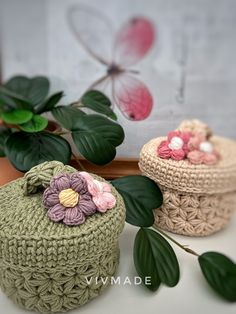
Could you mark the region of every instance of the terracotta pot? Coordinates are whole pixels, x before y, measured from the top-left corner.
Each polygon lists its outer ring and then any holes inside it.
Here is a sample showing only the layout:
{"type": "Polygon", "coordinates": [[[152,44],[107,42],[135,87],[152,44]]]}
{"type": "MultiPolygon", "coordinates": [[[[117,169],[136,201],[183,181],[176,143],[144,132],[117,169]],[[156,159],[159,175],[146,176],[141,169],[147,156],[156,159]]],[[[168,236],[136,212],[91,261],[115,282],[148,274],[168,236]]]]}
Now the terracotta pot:
{"type": "Polygon", "coordinates": [[[5,184],[11,181],[21,177],[24,175],[23,173],[15,169],[14,167],[7,158],[3,157],[1,157],[0,160],[0,186],[5,184]]]}

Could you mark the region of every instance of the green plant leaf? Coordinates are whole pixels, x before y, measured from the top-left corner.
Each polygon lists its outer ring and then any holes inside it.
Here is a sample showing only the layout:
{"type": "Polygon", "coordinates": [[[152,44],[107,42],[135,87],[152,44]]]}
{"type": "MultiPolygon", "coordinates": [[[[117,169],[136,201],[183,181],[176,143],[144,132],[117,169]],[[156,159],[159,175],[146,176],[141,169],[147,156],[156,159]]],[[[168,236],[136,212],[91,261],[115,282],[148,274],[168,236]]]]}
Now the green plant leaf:
{"type": "Polygon", "coordinates": [[[224,298],[229,301],[234,302],[236,301],[236,265],[234,262],[224,255],[216,252],[207,252],[199,256],[198,260],[203,274],[210,286],[219,294],[224,298]]]}
{"type": "Polygon", "coordinates": [[[159,287],[161,283],[156,266],[155,258],[153,254],[151,245],[145,232],[143,229],[140,229],[136,235],[135,242],[134,241],[133,255],[134,263],[136,270],[138,274],[141,278],[143,283],[148,289],[152,291],[156,291],[159,287]],[[147,279],[150,279],[150,283],[149,285],[147,279]]]}
{"type": "Polygon", "coordinates": [[[5,127],[0,125],[0,157],[4,157],[5,155],[5,143],[7,139],[10,135],[11,133],[10,129],[9,129],[5,127]]]}
{"type": "Polygon", "coordinates": [[[25,123],[32,119],[33,115],[34,114],[30,111],[22,109],[14,109],[14,110],[6,112],[5,111],[2,115],[2,119],[7,123],[12,124],[20,124],[25,123]]]}
{"type": "Polygon", "coordinates": [[[6,142],[5,149],[5,153],[16,169],[25,172],[29,170],[33,167],[45,161],[49,161],[56,160],[60,161],[67,165],[70,160],[71,154],[71,149],[69,143],[63,138],[59,136],[44,132],[34,133],[16,132],[9,136],[6,142]]]}
{"type": "Polygon", "coordinates": [[[39,114],[44,112],[51,111],[53,109],[63,96],[63,91],[61,91],[52,95],[44,102],[38,105],[35,109],[36,113],[40,113],[39,114]]]}
{"type": "Polygon", "coordinates": [[[116,155],[116,147],[122,143],[124,139],[124,131],[120,125],[111,121],[105,117],[93,114],[80,117],[72,127],[72,136],[75,144],[80,153],[88,160],[93,163],[99,165],[103,165],[108,163],[114,159],[116,155]]]}
{"type": "Polygon", "coordinates": [[[108,97],[101,92],[97,90],[91,90],[87,92],[82,96],[81,102],[84,106],[91,109],[96,112],[103,114],[109,117],[114,120],[117,120],[117,117],[111,108],[111,103],[108,97]]]}
{"type": "Polygon", "coordinates": [[[35,132],[39,132],[43,130],[47,127],[48,123],[48,120],[45,118],[39,115],[33,115],[32,119],[29,121],[25,123],[20,125],[21,130],[32,133],[35,132]]]}
{"type": "Polygon", "coordinates": [[[4,108],[4,109],[7,108],[9,109],[16,108],[17,105],[15,101],[10,97],[6,95],[0,90],[0,106],[4,108]]]}
{"type": "Polygon", "coordinates": [[[86,115],[84,112],[77,108],[69,106],[59,106],[55,108],[53,108],[52,113],[54,117],[64,128],[68,130],[72,130],[73,127],[77,122],[80,117],[86,115]]]}
{"type": "Polygon", "coordinates": [[[0,103],[5,103],[8,107],[13,108],[17,108],[21,109],[32,110],[32,104],[29,100],[25,98],[21,95],[15,93],[7,89],[3,86],[0,86],[0,103]]]}
{"type": "Polygon", "coordinates": [[[180,273],[178,261],[176,255],[174,251],[166,239],[158,233],[152,230],[146,228],[144,231],[146,233],[151,245],[155,259],[158,272],[160,278],[163,283],[170,287],[173,287],[177,285],[179,281],[180,273]]]}
{"type": "Polygon", "coordinates": [[[116,188],[123,198],[126,206],[126,221],[131,224],[137,226],[144,227],[148,227],[153,225],[154,221],[153,209],[159,208],[162,204],[163,200],[162,194],[158,186],[153,181],[148,178],[144,176],[134,175],[136,176],[128,176],[116,179],[111,181],[112,185],[116,188]]]}
{"type": "Polygon", "coordinates": [[[170,287],[174,287],[179,282],[179,278],[180,274],[178,261],[174,251],[170,245],[161,235],[154,231],[146,228],[141,228],[138,233],[135,240],[134,253],[134,261],[137,271],[141,274],[145,272],[149,269],[149,273],[155,278],[153,279],[159,278],[160,281],[170,287]],[[152,264],[153,270],[150,269],[150,263],[152,264]]]}
{"type": "Polygon", "coordinates": [[[23,76],[16,76],[8,80],[4,86],[9,90],[28,99],[33,105],[36,105],[44,101],[48,94],[50,85],[49,81],[46,77],[40,76],[30,78],[23,76]]]}

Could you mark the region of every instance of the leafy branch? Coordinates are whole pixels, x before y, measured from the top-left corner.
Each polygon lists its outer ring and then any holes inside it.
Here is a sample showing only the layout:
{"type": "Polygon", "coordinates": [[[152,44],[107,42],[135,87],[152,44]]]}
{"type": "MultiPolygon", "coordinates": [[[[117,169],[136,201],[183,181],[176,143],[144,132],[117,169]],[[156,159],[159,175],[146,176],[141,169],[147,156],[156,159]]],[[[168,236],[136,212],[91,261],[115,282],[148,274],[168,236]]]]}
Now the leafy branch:
{"type": "Polygon", "coordinates": [[[0,118],[3,122],[0,129],[0,156],[6,155],[13,165],[19,170],[25,172],[37,164],[45,161],[56,160],[63,162],[65,164],[69,164],[72,154],[71,146],[63,136],[70,134],[79,153],[84,156],[87,160],[97,165],[103,165],[113,160],[116,155],[116,147],[120,145],[124,139],[124,132],[122,127],[115,121],[117,118],[111,107],[111,102],[101,91],[91,90],[82,95],[79,102],[79,107],[71,105],[67,106],[63,106],[59,104],[65,94],[61,91],[49,96],[50,82],[46,77],[39,76],[31,78],[23,76],[15,76],[9,80],[0,87],[0,118]],[[53,131],[48,128],[48,118],[43,114],[51,112],[54,117],[61,127],[53,131]]]}
{"type": "Polygon", "coordinates": [[[186,252],[198,258],[199,265],[203,275],[212,289],[225,299],[232,302],[236,302],[236,264],[225,255],[215,252],[207,252],[200,255],[186,246],[179,243],[165,232],[158,229],[150,229],[154,222],[153,208],[158,208],[162,205],[163,199],[160,189],[154,182],[147,178],[142,176],[129,176],[118,179],[112,181],[112,183],[122,196],[126,206],[126,221],[131,224],[140,228],[136,235],[133,250],[133,258],[135,267],[138,274],[147,288],[152,291],[156,291],[162,283],[172,288],[179,283],[180,275],[179,264],[175,253],[167,240],[169,240],[186,252]],[[150,277],[150,282],[146,282],[145,277],[150,277]]]}

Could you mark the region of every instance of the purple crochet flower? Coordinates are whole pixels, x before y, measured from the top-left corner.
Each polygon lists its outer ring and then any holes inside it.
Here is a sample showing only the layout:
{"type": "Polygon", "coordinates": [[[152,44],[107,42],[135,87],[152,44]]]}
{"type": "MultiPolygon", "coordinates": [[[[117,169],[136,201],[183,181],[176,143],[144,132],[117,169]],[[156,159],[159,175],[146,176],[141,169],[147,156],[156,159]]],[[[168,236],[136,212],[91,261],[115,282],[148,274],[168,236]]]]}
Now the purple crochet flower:
{"type": "Polygon", "coordinates": [[[87,216],[94,214],[96,211],[96,206],[92,200],[92,197],[88,191],[87,183],[83,176],[82,176],[78,172],[71,174],[60,174],[56,176],[51,180],[50,185],[44,192],[43,197],[43,202],[44,206],[48,209],[47,213],[50,219],[55,222],[63,221],[66,225],[79,225],[84,223],[87,216]]]}

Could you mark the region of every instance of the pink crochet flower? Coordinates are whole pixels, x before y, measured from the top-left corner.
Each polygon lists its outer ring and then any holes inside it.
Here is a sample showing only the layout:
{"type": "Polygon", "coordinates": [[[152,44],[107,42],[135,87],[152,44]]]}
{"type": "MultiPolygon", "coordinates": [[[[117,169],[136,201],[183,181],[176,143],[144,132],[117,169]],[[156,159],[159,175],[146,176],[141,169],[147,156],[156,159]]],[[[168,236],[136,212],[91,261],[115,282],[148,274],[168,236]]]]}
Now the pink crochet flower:
{"type": "Polygon", "coordinates": [[[78,172],[71,174],[60,174],[56,176],[51,180],[50,185],[44,192],[43,197],[43,202],[44,206],[48,209],[47,213],[50,219],[55,222],[63,221],[66,225],[79,225],[84,223],[87,216],[91,215],[95,213],[97,208],[92,199],[92,197],[88,190],[87,182],[83,176],[78,172]]]}
{"type": "Polygon", "coordinates": [[[86,172],[80,172],[81,175],[86,179],[89,193],[92,195],[92,199],[96,206],[97,206],[97,210],[103,213],[112,208],[116,205],[116,198],[112,195],[111,190],[111,185],[106,182],[99,181],[95,179],[89,174],[86,172]]]}
{"type": "Polygon", "coordinates": [[[167,159],[172,158],[170,159],[177,160],[184,160],[189,151],[188,148],[188,143],[191,136],[191,133],[187,132],[175,131],[168,133],[167,139],[161,142],[157,149],[157,153],[160,158],[167,159]]]}
{"type": "Polygon", "coordinates": [[[190,140],[188,144],[188,147],[190,151],[187,156],[187,157],[192,164],[201,164],[212,165],[216,164],[219,159],[219,155],[218,151],[214,148],[212,143],[208,140],[204,134],[200,133],[196,133],[190,140]]]}

